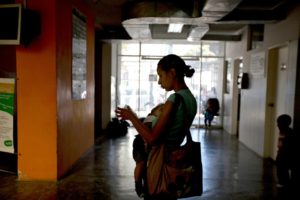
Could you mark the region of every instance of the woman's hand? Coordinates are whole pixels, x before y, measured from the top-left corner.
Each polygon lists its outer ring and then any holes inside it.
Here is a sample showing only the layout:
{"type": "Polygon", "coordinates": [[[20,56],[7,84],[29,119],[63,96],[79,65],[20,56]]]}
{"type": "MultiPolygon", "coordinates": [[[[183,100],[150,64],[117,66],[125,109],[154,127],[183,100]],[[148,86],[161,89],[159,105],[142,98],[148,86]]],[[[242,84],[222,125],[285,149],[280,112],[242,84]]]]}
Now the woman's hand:
{"type": "Polygon", "coordinates": [[[127,106],[124,108],[117,107],[117,109],[115,110],[117,117],[122,119],[125,120],[131,120],[132,118],[132,117],[136,116],[136,115],[129,106],[127,106]]]}

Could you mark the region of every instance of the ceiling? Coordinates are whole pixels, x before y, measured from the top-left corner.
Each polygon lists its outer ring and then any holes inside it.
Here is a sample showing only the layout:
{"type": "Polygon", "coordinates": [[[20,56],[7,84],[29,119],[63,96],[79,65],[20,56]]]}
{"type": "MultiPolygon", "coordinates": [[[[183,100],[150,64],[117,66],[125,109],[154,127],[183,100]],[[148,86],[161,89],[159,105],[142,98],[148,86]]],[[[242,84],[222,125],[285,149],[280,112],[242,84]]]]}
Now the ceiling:
{"type": "Polygon", "coordinates": [[[190,36],[193,41],[206,40],[237,41],[241,39],[241,31],[248,25],[272,23],[285,19],[288,13],[298,2],[298,0],[183,0],[90,0],[82,0],[89,4],[95,13],[97,30],[96,33],[97,38],[101,40],[141,39],[166,39],[170,40],[175,39],[179,40],[186,39],[190,36]],[[184,24],[182,33],[168,33],[167,28],[169,23],[180,23],[184,24]]]}

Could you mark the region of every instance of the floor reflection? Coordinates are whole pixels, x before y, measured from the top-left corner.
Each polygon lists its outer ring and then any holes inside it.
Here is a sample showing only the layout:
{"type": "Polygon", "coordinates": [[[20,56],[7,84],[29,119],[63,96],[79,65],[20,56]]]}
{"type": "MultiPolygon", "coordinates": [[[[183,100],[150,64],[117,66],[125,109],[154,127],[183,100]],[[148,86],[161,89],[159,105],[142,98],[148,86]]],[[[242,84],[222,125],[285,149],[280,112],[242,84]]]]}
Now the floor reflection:
{"type": "MultiPolygon", "coordinates": [[[[94,149],[79,162],[75,166],[71,174],[56,183],[50,182],[25,181],[19,182],[16,176],[2,173],[0,171],[0,199],[33,200],[37,199],[42,200],[70,199],[103,200],[138,200],[134,190],[134,185],[133,172],[135,163],[132,157],[132,142],[136,133],[135,130],[130,128],[129,133],[125,136],[120,138],[103,140],[100,144],[95,145],[94,149]]],[[[191,131],[193,140],[201,142],[203,170],[203,195],[200,197],[188,198],[191,200],[232,200],[239,199],[243,200],[264,199],[289,199],[285,192],[280,191],[276,188],[275,167],[272,161],[261,158],[242,144],[238,142],[237,138],[228,134],[220,129],[211,129],[207,130],[201,129],[193,129],[191,131]]]]}

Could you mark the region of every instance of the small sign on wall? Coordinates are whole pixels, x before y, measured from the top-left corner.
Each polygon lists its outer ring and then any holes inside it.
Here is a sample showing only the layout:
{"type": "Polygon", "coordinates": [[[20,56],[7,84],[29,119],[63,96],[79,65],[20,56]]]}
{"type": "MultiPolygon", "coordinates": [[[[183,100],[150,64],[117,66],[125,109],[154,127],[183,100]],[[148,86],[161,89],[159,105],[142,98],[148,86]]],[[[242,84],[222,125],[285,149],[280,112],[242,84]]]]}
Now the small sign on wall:
{"type": "Polygon", "coordinates": [[[260,53],[255,53],[251,55],[250,62],[250,71],[253,77],[256,78],[260,77],[264,77],[265,71],[265,52],[258,52],[260,53]]]}

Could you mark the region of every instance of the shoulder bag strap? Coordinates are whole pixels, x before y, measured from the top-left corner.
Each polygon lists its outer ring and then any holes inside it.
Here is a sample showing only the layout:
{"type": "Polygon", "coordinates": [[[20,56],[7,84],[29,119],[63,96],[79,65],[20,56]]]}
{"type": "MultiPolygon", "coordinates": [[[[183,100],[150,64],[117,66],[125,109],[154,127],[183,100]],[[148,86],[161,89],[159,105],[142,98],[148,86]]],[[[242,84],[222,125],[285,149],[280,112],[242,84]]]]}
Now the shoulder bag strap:
{"type": "MultiPolygon", "coordinates": [[[[185,133],[187,138],[187,142],[191,142],[192,140],[192,139],[189,126],[188,123],[189,125],[188,118],[186,117],[184,117],[184,125],[183,130],[185,133]]],[[[174,103],[176,108],[178,109],[178,108],[180,104],[180,102],[182,102],[184,110],[184,114],[185,113],[187,112],[185,103],[182,96],[180,94],[176,93],[175,94],[175,101],[174,103]]]]}

